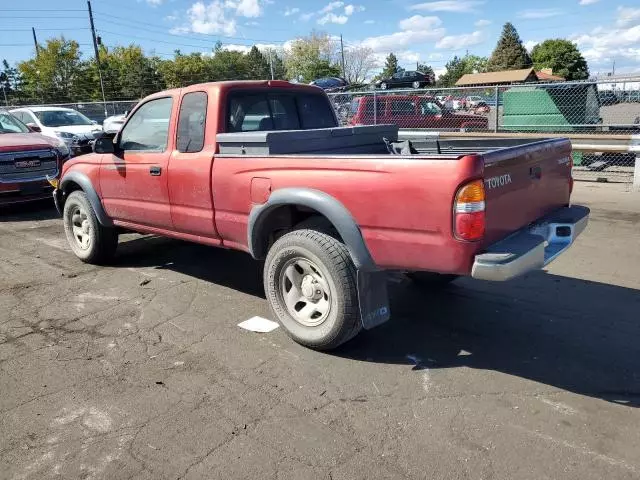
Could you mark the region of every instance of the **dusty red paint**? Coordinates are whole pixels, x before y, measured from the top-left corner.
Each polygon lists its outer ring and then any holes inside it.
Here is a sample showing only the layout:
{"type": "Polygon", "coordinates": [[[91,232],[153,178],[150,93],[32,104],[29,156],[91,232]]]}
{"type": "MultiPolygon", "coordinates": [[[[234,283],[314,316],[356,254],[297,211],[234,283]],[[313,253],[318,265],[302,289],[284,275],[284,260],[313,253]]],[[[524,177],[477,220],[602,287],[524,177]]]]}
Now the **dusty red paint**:
{"type": "Polygon", "coordinates": [[[345,206],[359,226],[372,257],[379,267],[389,269],[423,270],[469,274],[474,256],[486,246],[551,211],[569,203],[570,165],[557,160],[570,154],[570,143],[561,141],[545,147],[523,147],[507,158],[500,152],[483,155],[449,156],[443,155],[402,157],[389,155],[369,156],[217,156],[215,134],[224,132],[226,96],[232,88],[280,88],[319,91],[316,87],[265,82],[224,82],[200,85],[158,93],[143,101],[166,96],[174,98],[168,147],[165,153],[132,153],[113,155],[85,155],[65,165],[65,173],[71,169],[84,171],[98,191],[107,213],[117,225],[139,231],[165,235],[206,244],[248,250],[248,216],[254,205],[266,201],[270,193],[286,187],[304,187],[316,189],[331,195],[345,206]],[[487,189],[486,234],[481,242],[467,242],[456,239],[453,234],[453,201],[459,187],[472,180],[501,176],[509,173],[511,181],[501,188],[487,189]],[[208,92],[208,105],[204,149],[198,153],[178,153],[175,148],[176,118],[182,94],[197,91],[208,92]],[[530,165],[543,165],[544,180],[534,185],[530,179],[530,165]],[[149,176],[149,165],[161,166],[162,176],[149,176]]]}

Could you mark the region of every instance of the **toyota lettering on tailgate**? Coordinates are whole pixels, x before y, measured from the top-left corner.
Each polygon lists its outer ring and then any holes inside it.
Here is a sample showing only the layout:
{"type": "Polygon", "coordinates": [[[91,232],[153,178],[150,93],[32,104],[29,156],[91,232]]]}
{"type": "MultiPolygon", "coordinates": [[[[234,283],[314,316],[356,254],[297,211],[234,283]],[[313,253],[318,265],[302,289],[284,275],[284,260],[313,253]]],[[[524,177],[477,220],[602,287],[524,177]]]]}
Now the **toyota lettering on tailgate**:
{"type": "Polygon", "coordinates": [[[15,161],[15,164],[14,164],[16,168],[32,168],[37,167],[41,165],[41,161],[37,159],[32,159],[30,160],[19,160],[15,161]]]}
{"type": "Polygon", "coordinates": [[[504,174],[504,175],[488,178],[484,180],[484,184],[488,189],[492,189],[505,186],[512,182],[510,174],[504,174]]]}

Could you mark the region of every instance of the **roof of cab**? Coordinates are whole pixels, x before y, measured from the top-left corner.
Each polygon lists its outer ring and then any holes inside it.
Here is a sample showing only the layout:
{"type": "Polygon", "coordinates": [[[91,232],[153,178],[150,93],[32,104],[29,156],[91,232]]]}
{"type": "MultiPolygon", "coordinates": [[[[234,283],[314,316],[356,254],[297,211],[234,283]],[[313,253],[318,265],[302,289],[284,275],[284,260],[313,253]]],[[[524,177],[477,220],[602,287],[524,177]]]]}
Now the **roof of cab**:
{"type": "Polygon", "coordinates": [[[168,95],[176,95],[182,92],[207,91],[212,91],[214,90],[223,91],[240,88],[267,88],[290,89],[317,93],[322,92],[321,88],[317,86],[290,82],[282,80],[231,80],[227,81],[212,82],[190,85],[186,87],[166,90],[149,95],[147,99],[160,97],[164,97],[168,95]]]}

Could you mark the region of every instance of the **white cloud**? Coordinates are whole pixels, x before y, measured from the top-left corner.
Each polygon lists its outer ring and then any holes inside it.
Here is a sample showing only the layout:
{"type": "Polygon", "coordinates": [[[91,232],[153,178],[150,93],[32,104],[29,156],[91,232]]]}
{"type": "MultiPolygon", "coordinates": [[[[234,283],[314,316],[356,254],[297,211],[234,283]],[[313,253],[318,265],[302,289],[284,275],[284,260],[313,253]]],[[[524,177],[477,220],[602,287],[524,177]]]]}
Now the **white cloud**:
{"type": "Polygon", "coordinates": [[[328,23],[341,24],[346,24],[348,20],[348,17],[344,15],[337,15],[331,12],[318,19],[317,24],[323,25],[328,23]]]}
{"type": "MultiPolygon", "coordinates": [[[[229,51],[238,51],[243,53],[247,53],[251,50],[252,46],[245,45],[239,44],[224,44],[222,48],[229,51]]],[[[256,47],[261,51],[273,50],[277,50],[281,48],[281,45],[269,44],[256,44],[256,47]]]]}
{"type": "Polygon", "coordinates": [[[619,6],[617,10],[617,25],[622,27],[627,26],[637,25],[640,21],[640,8],[633,8],[629,7],[619,6]]]}
{"type": "Polygon", "coordinates": [[[344,14],[348,16],[354,15],[353,14],[353,13],[365,11],[365,7],[361,5],[357,5],[349,4],[344,7],[344,14]]]}
{"type": "Polygon", "coordinates": [[[364,21],[364,24],[374,24],[376,23],[375,20],[369,19],[364,21]]]}
{"type": "Polygon", "coordinates": [[[475,31],[468,34],[446,36],[440,39],[436,44],[436,48],[452,50],[457,50],[482,43],[486,40],[486,36],[484,32],[480,31],[475,31]]]}
{"type": "Polygon", "coordinates": [[[549,18],[561,15],[564,13],[561,9],[553,8],[548,8],[544,9],[531,9],[523,10],[517,13],[517,17],[523,19],[542,19],[549,18]]]}
{"type": "Polygon", "coordinates": [[[284,12],[284,16],[291,16],[296,14],[300,12],[300,9],[296,7],[292,8],[287,7],[284,12]]]}
{"type": "Polygon", "coordinates": [[[232,35],[236,33],[236,21],[232,18],[227,18],[227,13],[223,4],[220,0],[215,0],[206,5],[201,1],[193,4],[187,11],[188,25],[174,29],[174,31],[185,32],[190,32],[205,34],[219,34],[232,35]]]}
{"type": "Polygon", "coordinates": [[[600,0],[580,0],[579,3],[579,5],[585,6],[586,5],[590,5],[598,2],[600,0]]]}
{"type": "Polygon", "coordinates": [[[464,13],[471,13],[476,11],[476,7],[484,4],[484,1],[476,0],[442,0],[440,1],[435,1],[416,4],[409,7],[409,10],[420,10],[436,12],[437,11],[464,13]]]}
{"type": "Polygon", "coordinates": [[[441,27],[442,22],[438,17],[432,16],[425,17],[425,16],[416,15],[399,22],[400,31],[390,34],[365,38],[361,43],[364,46],[371,48],[374,52],[381,53],[395,52],[404,49],[413,47],[422,42],[435,41],[441,39],[445,34],[445,29],[441,27]]]}
{"type": "Polygon", "coordinates": [[[309,12],[300,15],[300,20],[305,21],[305,22],[310,20],[312,17],[316,15],[316,12],[309,12]]]}
{"type": "Polygon", "coordinates": [[[259,0],[226,0],[225,7],[232,9],[234,9],[237,15],[250,18],[259,17],[262,13],[262,7],[260,4],[259,0]]]}
{"type": "Polygon", "coordinates": [[[492,24],[492,22],[490,20],[482,19],[477,21],[473,24],[477,27],[484,27],[492,24]]]}
{"type": "Polygon", "coordinates": [[[540,43],[539,41],[531,40],[524,42],[524,45],[527,51],[532,52],[530,51],[534,48],[533,47],[540,43]]]}
{"type": "Polygon", "coordinates": [[[591,70],[595,67],[604,65],[609,66],[614,59],[620,63],[624,61],[635,63],[640,67],[640,24],[628,28],[602,27],[598,27],[586,34],[577,35],[569,38],[576,43],[589,63],[591,70]]]}
{"type": "Polygon", "coordinates": [[[245,23],[245,26],[258,26],[260,25],[259,22],[255,21],[250,21],[245,23]]]}
{"type": "Polygon", "coordinates": [[[163,0],[146,0],[146,2],[147,4],[155,7],[161,5],[163,2],[163,0]]]}
{"type": "Polygon", "coordinates": [[[344,2],[340,1],[333,1],[328,4],[319,11],[320,14],[331,12],[331,11],[341,7],[344,6],[344,2]]]}

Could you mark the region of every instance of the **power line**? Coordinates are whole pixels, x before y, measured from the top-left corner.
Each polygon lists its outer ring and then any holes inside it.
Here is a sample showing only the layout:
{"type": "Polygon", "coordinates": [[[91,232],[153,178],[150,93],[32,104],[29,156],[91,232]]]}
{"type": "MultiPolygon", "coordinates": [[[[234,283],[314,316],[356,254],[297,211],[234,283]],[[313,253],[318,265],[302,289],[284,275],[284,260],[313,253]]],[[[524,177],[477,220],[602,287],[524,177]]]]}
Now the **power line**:
{"type": "Polygon", "coordinates": [[[188,35],[173,33],[167,33],[167,27],[160,25],[147,22],[140,22],[113,15],[107,14],[98,11],[94,11],[97,19],[99,15],[101,21],[115,25],[131,28],[133,29],[147,31],[151,33],[158,33],[171,36],[186,38],[198,41],[206,41],[206,38],[201,38],[194,35],[200,35],[204,37],[213,37],[258,42],[284,43],[289,40],[259,39],[218,34],[213,34],[195,33],[188,35]],[[118,20],[118,22],[102,18],[100,17],[106,17],[118,20]],[[146,25],[154,28],[152,29],[140,27],[140,25],[146,25]]]}

